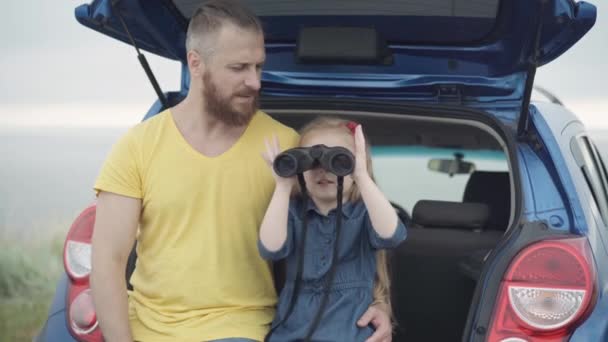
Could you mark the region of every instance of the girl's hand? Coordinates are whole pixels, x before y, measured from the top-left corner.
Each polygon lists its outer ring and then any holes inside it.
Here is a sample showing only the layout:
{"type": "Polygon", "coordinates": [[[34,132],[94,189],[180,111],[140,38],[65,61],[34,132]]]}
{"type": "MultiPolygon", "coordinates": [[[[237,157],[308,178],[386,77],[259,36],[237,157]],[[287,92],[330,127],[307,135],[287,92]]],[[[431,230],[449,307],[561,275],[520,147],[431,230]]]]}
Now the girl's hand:
{"type": "Polygon", "coordinates": [[[353,174],[354,182],[358,182],[366,177],[370,177],[367,168],[367,155],[365,139],[362,129],[362,127],[360,124],[356,126],[354,135],[355,141],[355,168],[353,174]]]}
{"type": "Polygon", "coordinates": [[[287,178],[278,176],[274,170],[273,163],[275,159],[281,152],[279,140],[276,134],[273,134],[273,138],[271,140],[267,139],[264,139],[266,151],[262,153],[262,156],[269,166],[275,180],[277,187],[285,187],[291,189],[295,184],[295,177],[291,177],[287,178]]]}

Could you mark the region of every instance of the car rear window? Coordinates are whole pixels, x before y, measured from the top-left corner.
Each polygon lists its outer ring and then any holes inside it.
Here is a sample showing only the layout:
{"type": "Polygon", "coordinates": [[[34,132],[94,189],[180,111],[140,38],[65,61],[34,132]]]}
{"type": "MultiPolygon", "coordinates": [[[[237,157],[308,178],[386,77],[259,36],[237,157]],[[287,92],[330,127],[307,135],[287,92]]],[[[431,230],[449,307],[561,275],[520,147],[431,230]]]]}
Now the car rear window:
{"type": "Polygon", "coordinates": [[[488,150],[476,150],[433,148],[428,148],[408,145],[396,146],[372,146],[373,168],[374,176],[378,184],[389,200],[400,205],[411,213],[415,204],[422,199],[429,200],[450,201],[459,202],[463,201],[464,193],[470,174],[457,174],[451,175],[434,171],[429,168],[429,161],[434,158],[454,159],[454,153],[461,153],[467,161],[475,164],[475,171],[490,171],[509,172],[509,167],[504,151],[488,150]]]}
{"type": "Polygon", "coordinates": [[[599,210],[600,215],[605,225],[608,225],[608,182],[605,165],[603,162],[594,145],[588,137],[582,136],[576,140],[583,160],[582,161],[581,170],[590,189],[596,204],[599,210]]]}
{"type": "MultiPolygon", "coordinates": [[[[327,26],[331,25],[375,27],[385,39],[391,42],[449,43],[479,41],[490,33],[494,26],[498,12],[500,0],[403,0],[399,1],[339,0],[308,0],[304,1],[288,0],[248,0],[243,2],[253,9],[256,14],[263,18],[267,38],[274,40],[293,40],[301,26],[327,26]],[[294,16],[302,17],[295,21],[294,16]]],[[[176,6],[185,18],[189,18],[200,4],[200,0],[173,0],[176,6]]]]}

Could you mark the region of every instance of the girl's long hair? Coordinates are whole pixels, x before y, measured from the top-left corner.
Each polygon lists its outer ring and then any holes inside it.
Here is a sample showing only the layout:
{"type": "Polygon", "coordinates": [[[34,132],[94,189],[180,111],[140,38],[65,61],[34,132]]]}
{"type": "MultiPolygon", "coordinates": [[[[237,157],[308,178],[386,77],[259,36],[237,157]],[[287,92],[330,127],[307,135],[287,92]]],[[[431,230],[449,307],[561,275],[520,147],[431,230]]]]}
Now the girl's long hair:
{"type": "MultiPolygon", "coordinates": [[[[385,303],[387,308],[389,317],[394,324],[395,321],[392,313],[390,285],[390,278],[387,254],[385,250],[378,250],[376,253],[376,273],[374,285],[374,302],[385,303]]],[[[349,121],[333,117],[327,117],[326,116],[316,118],[306,125],[300,130],[300,134],[299,147],[308,134],[314,131],[325,130],[334,132],[338,134],[344,134],[354,138],[354,133],[348,126],[349,121]]],[[[366,145],[366,157],[367,169],[370,176],[374,181],[372,168],[371,147],[368,137],[365,137],[366,145]]],[[[361,194],[356,183],[353,183],[350,194],[347,196],[348,201],[354,202],[361,199],[361,194]]]]}

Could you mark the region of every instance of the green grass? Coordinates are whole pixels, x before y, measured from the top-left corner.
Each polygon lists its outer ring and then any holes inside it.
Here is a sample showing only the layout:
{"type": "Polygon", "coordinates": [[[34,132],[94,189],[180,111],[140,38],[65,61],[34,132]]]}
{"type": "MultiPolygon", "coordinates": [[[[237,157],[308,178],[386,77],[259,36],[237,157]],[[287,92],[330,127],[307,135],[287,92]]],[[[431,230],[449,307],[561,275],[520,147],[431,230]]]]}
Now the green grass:
{"type": "Polygon", "coordinates": [[[57,236],[34,242],[25,242],[19,239],[12,239],[5,237],[0,237],[0,341],[30,341],[39,331],[45,322],[58,279],[62,271],[62,251],[65,234],[57,234],[57,236]]]}

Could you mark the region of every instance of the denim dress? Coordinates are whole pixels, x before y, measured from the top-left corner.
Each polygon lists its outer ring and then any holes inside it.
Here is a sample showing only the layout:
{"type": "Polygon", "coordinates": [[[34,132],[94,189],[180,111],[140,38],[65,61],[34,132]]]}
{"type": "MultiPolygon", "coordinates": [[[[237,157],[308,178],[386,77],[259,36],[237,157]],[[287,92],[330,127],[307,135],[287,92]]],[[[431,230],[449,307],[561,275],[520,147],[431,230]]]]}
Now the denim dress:
{"type": "MultiPolygon", "coordinates": [[[[371,326],[360,328],[355,324],[372,303],[374,282],[376,270],[376,250],[396,247],[406,236],[406,230],[400,220],[392,237],[383,240],[373,229],[368,213],[362,200],[352,203],[348,202],[343,205],[342,226],[338,243],[338,259],[334,279],[329,292],[329,297],[321,321],[312,337],[312,341],[325,342],[364,341],[374,332],[371,326]]],[[[308,229],[305,248],[302,276],[302,283],[297,300],[290,316],[273,331],[270,340],[278,342],[300,341],[305,338],[316,315],[322,299],[325,280],[331,265],[333,256],[333,245],[336,238],[336,209],[330,211],[327,216],[320,213],[311,200],[306,205],[306,215],[308,215],[308,229]]],[[[303,228],[302,219],[302,199],[293,199],[289,208],[287,237],[283,246],[275,252],[268,251],[258,240],[259,251],[262,257],[273,261],[286,258],[287,267],[286,282],[280,295],[276,314],[272,324],[273,328],[282,321],[288,309],[293,294],[297,268],[297,255],[296,248],[301,240],[303,228]]]]}

